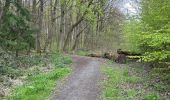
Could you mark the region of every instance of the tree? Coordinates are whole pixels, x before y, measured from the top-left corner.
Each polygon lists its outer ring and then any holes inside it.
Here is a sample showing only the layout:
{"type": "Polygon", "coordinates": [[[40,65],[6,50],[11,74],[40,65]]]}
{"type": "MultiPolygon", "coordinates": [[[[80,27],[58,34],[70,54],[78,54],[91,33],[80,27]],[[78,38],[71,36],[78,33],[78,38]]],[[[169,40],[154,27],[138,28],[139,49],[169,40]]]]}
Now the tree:
{"type": "MultiPolygon", "coordinates": [[[[2,5],[3,10],[0,11],[0,19],[2,19],[0,23],[13,23],[14,22],[9,22],[10,16],[4,20],[6,13],[9,14],[9,12],[16,17],[11,19],[17,20],[17,22],[22,20],[24,24],[23,27],[27,26],[28,29],[23,30],[19,28],[16,32],[15,36],[6,35],[12,37],[17,36],[13,41],[18,40],[18,37],[16,34],[22,33],[27,34],[25,33],[30,33],[30,38],[32,37],[34,39],[30,39],[29,45],[24,47],[30,52],[32,47],[34,46],[36,51],[39,53],[43,50],[44,52],[49,51],[57,52],[55,50],[75,50],[79,48],[83,48],[92,49],[99,47],[104,48],[104,45],[109,43],[108,48],[113,49],[113,42],[109,42],[113,40],[117,41],[114,37],[118,31],[120,32],[121,27],[118,23],[122,23],[122,14],[117,8],[110,5],[110,2],[115,2],[108,0],[89,0],[91,1],[83,0],[72,0],[74,1],[68,0],[34,0],[30,1],[26,0],[13,0],[10,2],[8,2],[12,0],[6,0],[6,2],[1,0],[2,5]],[[36,32],[30,32],[33,28],[36,32]],[[29,32],[25,31],[29,29],[29,32]]],[[[9,31],[8,28],[2,24],[1,25],[1,29],[7,28],[5,31],[9,31]]],[[[10,26],[13,28],[15,26],[10,26]]],[[[21,40],[17,42],[20,43],[21,40]]],[[[121,37],[120,35],[116,36],[121,37]]],[[[5,39],[3,35],[3,39],[5,39]]]]}
{"type": "Polygon", "coordinates": [[[137,45],[136,48],[137,49],[142,53],[143,53],[143,60],[148,63],[153,67],[159,72],[163,72],[163,78],[169,80],[170,75],[168,74],[167,74],[170,70],[169,65],[170,67],[170,62],[169,64],[170,58],[170,34],[169,36],[170,28],[170,13],[168,12],[170,9],[170,7],[167,5],[170,5],[170,1],[168,0],[163,0],[165,1],[159,0],[142,0],[141,2],[141,6],[142,8],[140,16],[141,16],[141,19],[135,20],[137,19],[133,20],[133,24],[132,24],[132,20],[131,23],[127,25],[131,25],[133,27],[132,25],[137,25],[138,28],[131,28],[134,29],[128,32],[130,33],[128,37],[128,38],[132,40],[135,40],[136,42],[133,41],[133,44],[130,45],[137,45]],[[132,37],[129,36],[131,35],[132,37]]]}
{"type": "Polygon", "coordinates": [[[32,44],[34,40],[33,35],[32,37],[33,32],[28,23],[29,23],[30,19],[28,10],[23,7],[20,0],[14,1],[12,1],[6,0],[5,5],[3,8],[2,23],[1,21],[0,34],[1,32],[0,37],[1,47],[4,49],[11,51],[15,51],[16,52],[16,56],[18,56],[18,51],[23,50],[27,50],[28,48],[28,47],[32,46],[32,44]],[[17,9],[14,11],[10,10],[11,5],[12,5],[17,9]]]}

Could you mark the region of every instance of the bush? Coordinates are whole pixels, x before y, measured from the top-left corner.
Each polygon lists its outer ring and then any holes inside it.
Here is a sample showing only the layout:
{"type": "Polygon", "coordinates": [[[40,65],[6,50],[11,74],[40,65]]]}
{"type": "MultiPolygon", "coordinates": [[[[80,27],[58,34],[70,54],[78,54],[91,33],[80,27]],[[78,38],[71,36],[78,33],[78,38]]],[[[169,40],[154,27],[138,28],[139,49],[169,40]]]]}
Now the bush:
{"type": "Polygon", "coordinates": [[[53,64],[57,67],[65,67],[69,64],[73,62],[72,61],[70,57],[62,55],[63,54],[54,54],[53,56],[52,54],[51,60],[53,64]]]}
{"type": "Polygon", "coordinates": [[[128,21],[126,27],[125,26],[126,32],[126,36],[128,44],[129,47],[130,45],[131,50],[137,51],[139,50],[143,55],[143,61],[144,61],[156,69],[158,67],[157,72],[160,72],[162,77],[162,72],[165,77],[161,79],[167,79],[169,75],[170,70],[168,66],[170,66],[170,21],[169,19],[170,13],[167,13],[168,10],[170,10],[170,7],[167,5],[170,5],[170,1],[168,0],[163,1],[161,0],[157,0],[153,2],[153,0],[142,0],[141,3],[142,11],[141,15],[141,19],[137,20],[135,19],[131,21],[128,21]]]}
{"type": "Polygon", "coordinates": [[[7,52],[2,49],[0,49],[0,75],[4,75],[8,76],[12,78],[15,78],[19,76],[23,75],[23,71],[21,70],[24,70],[30,67],[41,64],[44,65],[46,61],[45,61],[46,59],[41,56],[21,56],[17,57],[13,54],[11,52],[7,52]]]}

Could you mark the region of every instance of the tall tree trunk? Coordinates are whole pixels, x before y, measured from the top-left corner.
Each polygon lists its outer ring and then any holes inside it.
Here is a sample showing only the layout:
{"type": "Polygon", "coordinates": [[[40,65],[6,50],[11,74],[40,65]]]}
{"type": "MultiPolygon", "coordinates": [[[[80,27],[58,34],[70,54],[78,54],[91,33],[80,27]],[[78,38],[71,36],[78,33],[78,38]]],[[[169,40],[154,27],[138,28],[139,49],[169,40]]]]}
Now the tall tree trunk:
{"type": "Polygon", "coordinates": [[[39,21],[38,25],[39,23],[39,28],[40,32],[37,32],[36,43],[36,48],[38,53],[41,53],[41,49],[40,40],[42,30],[43,24],[43,14],[44,8],[43,10],[44,0],[40,0],[40,5],[39,10],[40,8],[39,13],[39,21]]]}
{"type": "Polygon", "coordinates": [[[64,22],[65,18],[65,0],[63,1],[64,2],[60,1],[61,5],[61,14],[60,27],[59,41],[59,49],[62,49],[63,48],[64,36],[65,32],[64,34],[65,30],[64,32],[64,26],[65,22],[64,24],[65,20],[64,22]]]}
{"type": "Polygon", "coordinates": [[[80,36],[87,27],[86,25],[76,36],[72,49],[73,52],[76,48],[78,41],[78,40],[80,36]]]}
{"type": "MultiPolygon", "coordinates": [[[[64,42],[63,51],[67,50],[66,49],[67,44],[68,46],[69,39],[71,36],[72,31],[73,33],[74,28],[75,28],[83,21],[85,16],[88,12],[88,10],[86,10],[80,18],[75,24],[73,24],[69,30],[66,35],[67,35],[66,38],[66,40],[64,42]]],[[[94,0],[90,0],[87,7],[88,9],[90,7],[93,1],[94,0]]]]}
{"type": "MultiPolygon", "coordinates": [[[[22,0],[16,0],[17,4],[22,6],[22,0]]],[[[19,51],[20,50],[16,49],[16,57],[20,56],[19,55],[19,51]]],[[[17,16],[20,16],[19,9],[19,7],[17,11],[17,16]]],[[[20,44],[18,42],[17,40],[17,44],[20,44]]],[[[19,35],[18,36],[19,38],[19,35]]]]}
{"type": "Polygon", "coordinates": [[[46,51],[47,47],[48,49],[49,43],[51,46],[52,38],[53,34],[55,30],[55,26],[57,26],[55,24],[56,20],[55,16],[56,18],[56,9],[58,0],[55,0],[55,3],[53,8],[52,9],[53,4],[52,6],[53,3],[52,0],[50,1],[51,9],[51,15],[50,24],[51,24],[48,30],[49,30],[48,35],[48,37],[45,43],[44,51],[46,51]]]}
{"type": "Polygon", "coordinates": [[[64,52],[66,49],[66,47],[67,45],[72,32],[73,32],[74,28],[76,27],[83,21],[84,17],[84,16],[80,18],[81,19],[77,21],[70,29],[67,34],[67,35],[66,39],[64,43],[63,50],[64,52]]]}
{"type": "MultiPolygon", "coordinates": [[[[37,4],[36,5],[37,0],[32,0],[32,10],[31,8],[32,12],[32,21],[35,27],[36,25],[37,27],[37,21],[36,23],[37,18],[36,20],[37,14],[36,16],[37,10],[36,6],[37,4]]],[[[37,50],[37,37],[36,37],[36,40],[34,48],[37,50]]],[[[30,49],[31,45],[30,47],[29,45],[28,52],[27,54],[31,53],[30,52],[31,47],[30,49]]],[[[36,33],[36,36],[38,35],[37,34],[39,33],[36,33]]]]}

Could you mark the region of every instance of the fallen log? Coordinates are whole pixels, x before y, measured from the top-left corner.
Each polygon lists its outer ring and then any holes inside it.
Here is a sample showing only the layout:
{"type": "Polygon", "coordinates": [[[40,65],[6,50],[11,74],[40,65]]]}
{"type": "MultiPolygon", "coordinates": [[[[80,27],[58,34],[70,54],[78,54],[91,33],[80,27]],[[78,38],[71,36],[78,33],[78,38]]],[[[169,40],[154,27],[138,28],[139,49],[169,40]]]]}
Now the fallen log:
{"type": "Polygon", "coordinates": [[[123,64],[127,62],[128,61],[139,61],[137,60],[141,59],[141,54],[140,53],[136,53],[128,51],[124,51],[120,49],[118,49],[117,52],[117,54],[114,54],[110,52],[106,52],[103,54],[94,54],[96,53],[89,54],[86,56],[92,57],[103,58],[111,60],[117,63],[119,63],[123,64]]]}
{"type": "Polygon", "coordinates": [[[116,59],[115,58],[115,62],[120,63],[126,63],[128,59],[129,62],[130,61],[137,61],[142,58],[141,57],[142,54],[128,51],[123,51],[125,50],[118,49],[117,52],[118,55],[116,59]],[[129,60],[129,59],[130,59],[131,60],[129,60]]]}
{"type": "Polygon", "coordinates": [[[127,62],[127,58],[125,54],[118,54],[118,55],[115,60],[115,62],[122,64],[126,63],[127,62]]]}
{"type": "Polygon", "coordinates": [[[86,56],[93,57],[101,58],[103,56],[100,54],[89,54],[86,56]]]}
{"type": "Polygon", "coordinates": [[[111,53],[104,53],[103,58],[109,59],[109,60],[113,59],[113,54],[111,53]]]}

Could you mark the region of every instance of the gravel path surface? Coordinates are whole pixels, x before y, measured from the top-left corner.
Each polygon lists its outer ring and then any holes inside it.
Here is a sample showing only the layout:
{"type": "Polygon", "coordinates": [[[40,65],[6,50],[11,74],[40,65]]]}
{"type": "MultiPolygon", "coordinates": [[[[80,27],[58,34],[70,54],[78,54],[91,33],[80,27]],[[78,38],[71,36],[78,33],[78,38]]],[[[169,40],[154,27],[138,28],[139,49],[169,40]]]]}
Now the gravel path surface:
{"type": "Polygon", "coordinates": [[[101,59],[96,58],[84,57],[77,56],[73,56],[73,73],[66,79],[64,83],[59,86],[59,89],[56,90],[53,95],[52,100],[100,100],[100,85],[99,87],[101,77],[100,68],[102,64],[102,63],[101,59]]]}

